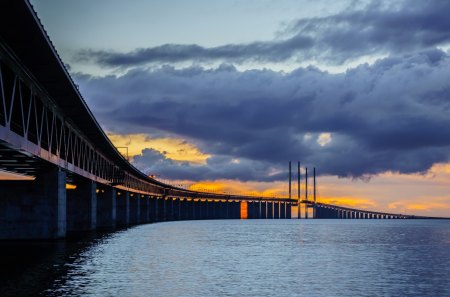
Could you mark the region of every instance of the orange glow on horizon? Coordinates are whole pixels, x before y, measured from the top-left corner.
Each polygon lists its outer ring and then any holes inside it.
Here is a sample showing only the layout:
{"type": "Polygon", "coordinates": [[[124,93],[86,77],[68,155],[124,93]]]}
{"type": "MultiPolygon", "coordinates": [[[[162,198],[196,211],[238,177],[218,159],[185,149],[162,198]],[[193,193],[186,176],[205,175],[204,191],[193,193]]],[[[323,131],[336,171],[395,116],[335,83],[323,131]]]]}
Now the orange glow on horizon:
{"type": "Polygon", "coordinates": [[[168,158],[177,161],[200,165],[205,164],[210,155],[203,153],[193,144],[187,142],[186,140],[177,138],[152,138],[146,134],[131,134],[123,135],[119,134],[107,133],[108,136],[112,143],[117,147],[127,147],[130,159],[133,159],[133,157],[141,154],[144,149],[153,149],[163,154],[168,158]]]}
{"type": "MultiPolygon", "coordinates": [[[[339,178],[334,176],[318,176],[317,201],[351,208],[404,214],[430,216],[450,217],[450,194],[449,190],[450,182],[450,163],[446,164],[436,164],[425,174],[403,174],[388,172],[366,179],[339,178]]],[[[188,189],[221,194],[233,194],[260,197],[288,197],[288,181],[276,182],[244,182],[224,179],[213,181],[209,180],[196,182],[186,180],[175,182],[185,184],[191,184],[188,189]]],[[[292,198],[297,199],[297,183],[292,183],[292,198]]],[[[301,195],[304,200],[305,189],[303,180],[301,187],[301,195]]],[[[308,199],[312,200],[312,188],[310,184],[308,199]]]]}

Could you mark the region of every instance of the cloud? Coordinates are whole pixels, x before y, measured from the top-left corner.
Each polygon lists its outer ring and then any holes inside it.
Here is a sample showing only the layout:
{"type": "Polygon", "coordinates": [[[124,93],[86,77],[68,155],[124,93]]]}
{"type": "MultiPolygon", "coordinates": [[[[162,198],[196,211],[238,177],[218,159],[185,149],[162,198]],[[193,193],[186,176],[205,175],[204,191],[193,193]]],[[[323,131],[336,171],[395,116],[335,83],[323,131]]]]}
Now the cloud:
{"type": "Polygon", "coordinates": [[[187,162],[194,164],[204,164],[210,155],[202,153],[199,149],[185,140],[177,138],[154,138],[150,137],[146,134],[129,134],[125,135],[108,133],[109,138],[115,146],[120,148],[119,151],[125,154],[132,160],[134,156],[141,154],[143,149],[150,148],[161,153],[168,158],[175,161],[187,162]]]}
{"type": "Polygon", "coordinates": [[[205,164],[194,164],[186,162],[180,162],[170,159],[163,154],[153,149],[144,149],[141,155],[134,156],[133,164],[142,171],[149,175],[155,175],[170,179],[174,179],[196,181],[200,181],[220,179],[247,181],[255,180],[264,181],[268,181],[286,179],[286,176],[280,177],[285,173],[271,174],[271,164],[263,161],[241,160],[237,164],[233,158],[222,156],[213,156],[207,159],[205,164]]]}
{"type": "MultiPolygon", "coordinates": [[[[152,136],[188,139],[202,152],[211,156],[206,167],[197,167],[171,164],[165,171],[175,178],[237,178],[245,180],[263,180],[269,178],[266,172],[285,172],[270,179],[286,179],[287,161],[292,160],[318,168],[320,173],[348,177],[362,177],[389,171],[404,173],[424,172],[436,163],[448,161],[450,144],[450,83],[450,58],[447,53],[436,49],[382,59],[371,65],[361,65],[344,73],[332,74],[310,67],[297,69],[288,73],[265,70],[240,71],[227,64],[215,69],[192,67],[178,69],[168,66],[152,69],[134,69],[121,76],[96,77],[79,74],[74,77],[92,110],[106,130],[118,134],[144,133],[152,136]],[[325,133],[330,133],[330,142],[323,146],[315,140],[326,140],[325,133]],[[239,163],[231,161],[239,158],[239,163]]],[[[144,154],[140,162],[151,165],[153,161],[144,154]]]]}
{"type": "Polygon", "coordinates": [[[166,44],[153,47],[137,49],[133,51],[124,53],[100,50],[85,50],[78,53],[75,58],[76,62],[87,61],[93,61],[98,64],[109,67],[127,67],[153,63],[206,62],[211,62],[215,61],[236,63],[251,62],[266,62],[273,63],[289,61],[319,60],[331,64],[340,64],[366,56],[375,55],[388,55],[394,53],[405,53],[423,50],[448,45],[450,41],[450,22],[448,16],[450,9],[450,2],[437,0],[436,1],[398,1],[394,3],[387,1],[373,1],[362,7],[352,8],[324,17],[306,18],[295,21],[281,31],[275,39],[267,41],[259,41],[243,44],[227,44],[215,47],[205,47],[195,44],[166,44]]]}
{"type": "Polygon", "coordinates": [[[320,133],[317,139],[317,143],[322,147],[323,147],[330,143],[332,139],[331,133],[320,133]]]}

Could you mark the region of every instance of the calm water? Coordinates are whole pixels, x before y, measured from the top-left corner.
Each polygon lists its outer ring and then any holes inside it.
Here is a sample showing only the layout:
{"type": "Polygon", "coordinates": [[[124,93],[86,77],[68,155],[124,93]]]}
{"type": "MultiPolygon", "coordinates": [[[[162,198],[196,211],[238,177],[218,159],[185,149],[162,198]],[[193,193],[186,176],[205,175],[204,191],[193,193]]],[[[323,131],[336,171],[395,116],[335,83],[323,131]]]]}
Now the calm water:
{"type": "Polygon", "coordinates": [[[173,222],[144,225],[113,233],[56,242],[2,243],[2,264],[0,296],[90,296],[322,296],[450,296],[450,221],[394,220],[231,220],[227,221],[195,221],[173,222]]]}

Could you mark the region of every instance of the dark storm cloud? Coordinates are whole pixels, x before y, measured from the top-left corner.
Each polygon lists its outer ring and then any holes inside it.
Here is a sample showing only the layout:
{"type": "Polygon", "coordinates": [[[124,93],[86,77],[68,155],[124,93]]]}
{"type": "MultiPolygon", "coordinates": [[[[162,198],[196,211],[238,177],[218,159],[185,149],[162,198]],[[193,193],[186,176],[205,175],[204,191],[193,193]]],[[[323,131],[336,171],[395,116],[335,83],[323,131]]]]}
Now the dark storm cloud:
{"type": "MultiPolygon", "coordinates": [[[[301,160],[304,164],[315,165],[322,173],[357,177],[389,171],[408,173],[425,171],[436,162],[449,161],[450,132],[450,56],[440,50],[429,50],[423,52],[382,59],[371,66],[366,64],[339,74],[332,74],[313,68],[301,68],[289,73],[261,70],[238,71],[231,66],[224,65],[214,70],[193,67],[179,70],[167,66],[154,70],[135,69],[122,76],[94,77],[76,74],[75,79],[97,118],[107,130],[119,133],[155,133],[178,136],[194,141],[203,151],[221,159],[215,166],[207,165],[194,168],[168,160],[159,165],[158,170],[169,173],[171,178],[181,178],[202,179],[206,177],[230,177],[229,172],[243,180],[279,180],[283,174],[273,174],[276,170],[285,169],[287,160],[301,160]],[[331,133],[331,141],[322,147],[318,138],[321,133],[331,133]],[[241,163],[233,163],[231,159],[239,159],[241,163]]],[[[152,167],[152,159],[146,159],[149,152],[144,152],[143,157],[137,159],[141,168],[152,167]]]]}
{"type": "Polygon", "coordinates": [[[192,165],[186,162],[177,162],[167,158],[165,155],[152,149],[144,149],[141,155],[135,156],[133,162],[136,167],[148,174],[156,174],[165,177],[175,179],[180,179],[198,181],[206,180],[227,179],[245,181],[251,181],[255,180],[264,181],[269,181],[282,179],[286,179],[284,172],[268,175],[263,174],[271,171],[271,164],[267,162],[244,160],[238,162],[233,158],[226,156],[213,156],[207,160],[206,164],[202,165],[192,165]]]}
{"type": "Polygon", "coordinates": [[[247,61],[268,62],[278,62],[292,60],[316,59],[333,64],[338,64],[367,55],[380,54],[403,53],[432,48],[441,45],[447,45],[450,41],[450,19],[448,15],[450,8],[450,1],[423,1],[419,0],[413,1],[384,2],[376,0],[361,9],[354,10],[350,9],[327,17],[307,18],[292,23],[281,34],[277,39],[270,41],[263,41],[244,44],[230,44],[208,48],[197,45],[167,44],[155,47],[138,49],[127,53],[120,53],[107,51],[87,50],[79,53],[76,58],[79,61],[93,60],[97,63],[104,66],[119,67],[135,66],[149,63],[173,63],[189,61],[225,61],[235,63],[239,63],[247,61]]]}

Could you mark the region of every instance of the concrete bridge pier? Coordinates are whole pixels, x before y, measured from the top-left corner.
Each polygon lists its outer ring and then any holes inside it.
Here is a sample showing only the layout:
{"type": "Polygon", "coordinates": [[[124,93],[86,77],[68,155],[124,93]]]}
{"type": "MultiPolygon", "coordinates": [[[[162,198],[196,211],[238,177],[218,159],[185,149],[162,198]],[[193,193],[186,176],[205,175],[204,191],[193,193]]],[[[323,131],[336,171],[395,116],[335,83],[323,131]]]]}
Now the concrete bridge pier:
{"type": "Polygon", "coordinates": [[[206,201],[202,201],[201,199],[198,200],[199,210],[199,215],[198,219],[203,220],[205,220],[207,217],[207,208],[206,201]]]}
{"type": "Polygon", "coordinates": [[[168,197],[166,197],[165,200],[165,220],[168,221],[173,221],[174,219],[174,213],[175,209],[174,198],[168,197]]]}
{"type": "Polygon", "coordinates": [[[172,198],[173,207],[172,220],[180,220],[181,218],[181,198],[172,198]]]}
{"type": "Polygon", "coordinates": [[[212,200],[208,200],[206,201],[207,209],[207,219],[209,220],[214,219],[214,201],[212,200]]]}
{"type": "Polygon", "coordinates": [[[195,219],[204,220],[206,217],[206,213],[205,204],[204,204],[205,202],[200,199],[199,198],[196,202],[196,213],[197,213],[196,217],[198,217],[195,219]]]}
{"type": "Polygon", "coordinates": [[[110,229],[115,227],[116,225],[117,206],[116,189],[112,187],[105,186],[105,187],[98,185],[97,202],[97,229],[110,229]]]}
{"type": "Polygon", "coordinates": [[[119,227],[125,227],[130,225],[130,196],[129,192],[123,191],[118,191],[116,197],[116,208],[116,214],[117,212],[116,221],[116,225],[119,227]]]}
{"type": "Polygon", "coordinates": [[[149,218],[150,222],[156,222],[157,218],[157,201],[156,197],[152,196],[149,196],[149,210],[150,216],[149,218]]]}
{"type": "Polygon", "coordinates": [[[214,201],[208,200],[205,201],[206,209],[207,213],[206,214],[206,219],[209,220],[214,219],[214,201]]]}
{"type": "Polygon", "coordinates": [[[165,206],[166,202],[165,197],[157,197],[156,202],[157,207],[156,210],[157,217],[156,222],[163,221],[165,220],[165,206]]]}
{"type": "Polygon", "coordinates": [[[192,199],[188,199],[187,204],[187,218],[188,220],[192,220],[196,219],[196,212],[195,203],[196,203],[193,198],[192,199]]]}
{"type": "Polygon", "coordinates": [[[179,209],[178,207],[179,212],[178,214],[179,220],[187,220],[187,214],[188,216],[187,207],[187,200],[185,198],[181,198],[180,200],[179,198],[179,209]]]}
{"type": "Polygon", "coordinates": [[[228,202],[226,201],[222,201],[222,199],[219,203],[220,216],[219,219],[228,219],[228,202]]]}
{"type": "Polygon", "coordinates": [[[0,239],[20,239],[55,238],[63,238],[66,234],[66,173],[55,168],[53,168],[48,171],[37,176],[35,181],[1,181],[0,186],[0,239]]]}
{"type": "Polygon", "coordinates": [[[255,218],[254,211],[254,202],[250,201],[246,202],[247,204],[247,218],[249,219],[253,219],[255,218]]]}
{"type": "Polygon", "coordinates": [[[195,220],[199,219],[200,215],[200,210],[199,206],[198,201],[197,202],[194,198],[190,201],[192,201],[192,206],[191,219],[195,220]]]}
{"type": "Polygon", "coordinates": [[[187,202],[186,198],[180,198],[179,201],[179,206],[178,211],[179,209],[178,216],[179,220],[186,220],[187,218],[187,210],[186,208],[187,202]]]}
{"type": "Polygon", "coordinates": [[[80,178],[75,181],[76,187],[75,189],[67,189],[66,195],[67,201],[67,231],[84,231],[95,230],[97,227],[97,202],[96,183],[90,179],[80,178]]]}
{"type": "Polygon", "coordinates": [[[292,204],[290,203],[285,203],[287,204],[286,217],[288,219],[292,219],[292,204]]]}
{"type": "Polygon", "coordinates": [[[148,223],[150,220],[150,205],[149,196],[145,195],[142,195],[138,194],[137,197],[138,195],[140,206],[140,217],[139,219],[141,223],[148,223]]]}
{"type": "Polygon", "coordinates": [[[279,217],[280,219],[284,219],[286,218],[286,214],[287,210],[286,207],[286,203],[282,202],[278,203],[280,204],[279,212],[280,216],[279,217]]]}
{"type": "Polygon", "coordinates": [[[140,202],[139,195],[135,193],[131,193],[129,194],[130,210],[130,225],[135,225],[140,223],[140,202]]]}
{"type": "Polygon", "coordinates": [[[273,206],[274,205],[273,213],[274,213],[273,219],[279,219],[280,207],[279,202],[274,202],[273,206]]]}
{"type": "Polygon", "coordinates": [[[210,203],[206,198],[206,200],[202,202],[204,206],[204,218],[205,220],[209,220],[210,218],[210,203]]]}
{"type": "Polygon", "coordinates": [[[268,219],[274,219],[274,212],[275,204],[272,200],[272,202],[268,202],[268,219]]]}
{"type": "Polygon", "coordinates": [[[180,199],[178,198],[173,198],[171,199],[172,211],[171,220],[179,220],[180,206],[180,199]]]}
{"type": "Polygon", "coordinates": [[[220,200],[217,203],[216,201],[217,207],[217,219],[225,219],[226,217],[226,204],[220,200]]]}
{"type": "Polygon", "coordinates": [[[208,219],[216,219],[215,214],[216,216],[216,202],[214,200],[210,200],[209,202],[208,200],[208,219]]]}
{"type": "Polygon", "coordinates": [[[261,215],[260,218],[263,219],[267,219],[267,202],[262,202],[260,200],[261,213],[260,211],[261,215]]]}
{"type": "Polygon", "coordinates": [[[229,218],[232,219],[240,219],[240,202],[236,202],[234,201],[229,203],[229,218]]]}

